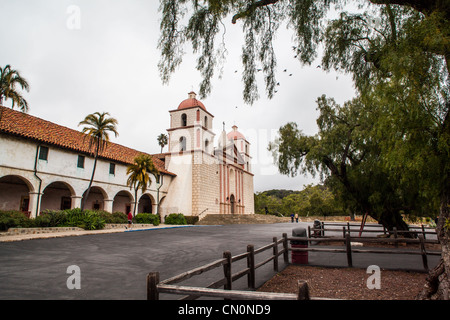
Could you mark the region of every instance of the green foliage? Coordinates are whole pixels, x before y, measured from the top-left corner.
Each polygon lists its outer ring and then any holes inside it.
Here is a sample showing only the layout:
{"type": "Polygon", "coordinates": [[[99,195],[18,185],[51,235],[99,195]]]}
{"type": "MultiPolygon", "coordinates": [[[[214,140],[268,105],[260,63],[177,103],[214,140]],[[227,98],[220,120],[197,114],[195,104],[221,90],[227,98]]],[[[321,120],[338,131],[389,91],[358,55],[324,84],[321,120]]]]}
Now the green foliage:
{"type": "Polygon", "coordinates": [[[63,211],[55,211],[47,210],[34,219],[34,227],[56,227],[65,225],[65,223],[67,219],[67,213],[63,211]]]}
{"type": "Polygon", "coordinates": [[[25,228],[29,227],[33,225],[33,221],[26,216],[26,215],[19,211],[0,211],[0,231],[6,231],[10,228],[16,227],[19,228],[25,228]]]}
{"type": "Polygon", "coordinates": [[[78,227],[87,230],[98,230],[104,228],[105,222],[101,217],[99,213],[95,211],[86,210],[82,211],[82,210],[78,208],[76,209],[66,210],[62,211],[66,214],[66,220],[63,226],[78,227]]]}
{"type": "Polygon", "coordinates": [[[165,219],[165,224],[172,225],[186,225],[187,223],[186,219],[184,215],[180,213],[181,214],[171,213],[173,214],[169,214],[165,219]]]}
{"type": "Polygon", "coordinates": [[[160,224],[160,220],[158,215],[147,213],[140,213],[136,215],[134,219],[136,223],[145,224],[154,224],[152,225],[157,226],[160,224]]]}
{"type": "MultiPolygon", "coordinates": [[[[80,208],[60,211],[47,210],[37,217],[33,219],[30,219],[21,212],[15,211],[0,211],[0,231],[6,231],[10,228],[17,227],[15,228],[50,227],[78,227],[87,230],[96,230],[103,229],[106,223],[127,223],[127,216],[120,212],[110,213],[103,211],[92,211],[88,210],[82,211],[80,208]]],[[[159,219],[151,218],[155,223],[159,224],[159,219]]]]}
{"type": "MultiPolygon", "coordinates": [[[[417,174],[404,174],[401,180],[389,167],[388,155],[383,147],[392,136],[399,136],[398,130],[404,128],[394,123],[382,121],[394,119],[394,114],[386,118],[383,106],[365,97],[356,98],[340,106],[335,101],[324,96],[317,101],[320,114],[317,120],[319,131],[316,136],[305,136],[297,127],[296,123],[289,123],[280,129],[280,137],[269,145],[269,150],[272,151],[280,172],[294,176],[300,172],[314,174],[319,173],[322,179],[341,203],[352,212],[361,214],[368,213],[374,218],[389,227],[395,226],[404,228],[400,214],[421,215],[429,215],[436,212],[436,192],[423,192],[431,189],[420,189],[419,186],[425,184],[417,180],[417,174]],[[390,123],[390,127],[384,127],[380,130],[381,125],[390,123]]],[[[309,202],[319,204],[319,197],[309,202]]],[[[423,168],[426,163],[422,163],[416,168],[423,168]]],[[[411,161],[408,165],[412,167],[416,162],[411,161]]],[[[408,156],[404,155],[402,165],[408,156]]]]}
{"type": "Polygon", "coordinates": [[[161,22],[160,26],[161,34],[158,45],[161,52],[161,59],[159,63],[160,74],[164,83],[168,83],[171,75],[180,65],[185,52],[184,47],[187,42],[191,45],[194,53],[198,54],[197,67],[203,78],[200,84],[200,96],[204,97],[211,92],[211,81],[217,68],[222,68],[227,51],[225,47],[224,39],[227,27],[226,22],[235,24],[239,22],[242,26],[245,42],[242,46],[242,60],[243,68],[242,80],[244,84],[243,97],[246,102],[252,103],[259,97],[256,79],[257,68],[261,67],[264,79],[267,96],[272,99],[276,89],[276,73],[277,61],[273,44],[277,31],[282,23],[286,23],[287,27],[292,30],[295,43],[293,53],[303,63],[310,64],[316,56],[316,49],[322,35],[321,20],[330,8],[330,4],[340,0],[294,1],[255,1],[251,3],[246,0],[224,0],[192,1],[160,0],[161,22]]]}
{"type": "Polygon", "coordinates": [[[255,209],[257,214],[266,214],[266,207],[270,215],[276,215],[289,216],[293,213],[297,213],[301,216],[320,215],[324,216],[335,215],[343,215],[347,214],[343,209],[341,204],[336,199],[327,187],[320,185],[308,185],[302,191],[280,190],[270,190],[255,194],[255,209]]]}
{"type": "Polygon", "coordinates": [[[121,212],[117,212],[111,213],[104,211],[97,211],[101,218],[108,224],[124,224],[128,222],[128,219],[126,214],[121,212]]]}
{"type": "Polygon", "coordinates": [[[20,86],[22,90],[29,91],[29,85],[27,81],[20,75],[19,71],[12,69],[10,65],[6,65],[4,68],[0,67],[0,105],[3,105],[3,100],[12,99],[12,109],[16,106],[23,112],[28,112],[28,104],[21,93],[17,90],[16,86],[20,86]]]}
{"type": "Polygon", "coordinates": [[[191,225],[195,225],[199,220],[199,217],[197,216],[185,216],[185,217],[187,224],[191,225]]]}
{"type": "MultiPolygon", "coordinates": [[[[133,164],[129,165],[126,172],[128,176],[127,185],[130,189],[134,188],[135,194],[135,199],[137,199],[137,193],[140,189],[144,194],[151,183],[150,174],[154,175],[157,180],[160,178],[158,169],[154,163],[151,156],[147,154],[140,154],[134,158],[133,164]]],[[[135,206],[135,211],[137,210],[137,206],[135,206]]]]}

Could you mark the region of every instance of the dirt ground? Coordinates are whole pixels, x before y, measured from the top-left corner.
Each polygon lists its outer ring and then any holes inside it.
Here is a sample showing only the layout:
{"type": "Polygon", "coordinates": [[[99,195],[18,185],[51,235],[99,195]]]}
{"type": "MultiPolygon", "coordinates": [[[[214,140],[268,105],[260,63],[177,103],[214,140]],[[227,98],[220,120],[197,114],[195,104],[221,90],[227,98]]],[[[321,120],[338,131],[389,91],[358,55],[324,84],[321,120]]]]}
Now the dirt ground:
{"type": "Polygon", "coordinates": [[[402,271],[381,270],[381,289],[368,289],[367,284],[368,278],[373,274],[368,274],[365,269],[347,268],[334,268],[318,267],[295,265],[291,265],[263,285],[258,291],[268,292],[297,293],[297,280],[304,280],[308,281],[311,297],[319,297],[336,299],[355,300],[414,300],[417,295],[425,283],[426,273],[421,273],[402,271]]]}

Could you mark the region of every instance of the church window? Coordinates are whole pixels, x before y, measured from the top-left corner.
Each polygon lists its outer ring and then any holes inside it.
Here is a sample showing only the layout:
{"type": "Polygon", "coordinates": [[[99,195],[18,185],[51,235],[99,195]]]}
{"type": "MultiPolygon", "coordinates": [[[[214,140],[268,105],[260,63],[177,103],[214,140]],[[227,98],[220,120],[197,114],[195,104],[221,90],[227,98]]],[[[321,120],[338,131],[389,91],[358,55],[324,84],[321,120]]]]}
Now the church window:
{"type": "Polygon", "coordinates": [[[181,126],[187,126],[187,116],[186,114],[182,114],[181,119],[181,126]]]}
{"type": "Polygon", "coordinates": [[[111,175],[115,175],[115,165],[114,163],[110,163],[110,167],[109,172],[111,175]]]}
{"type": "Polygon", "coordinates": [[[41,146],[39,149],[39,160],[46,160],[46,161],[48,160],[48,156],[49,148],[47,147],[41,146]]]}
{"type": "Polygon", "coordinates": [[[78,155],[77,167],[80,168],[84,168],[85,161],[85,157],[80,155],[78,155]]]}
{"type": "Polygon", "coordinates": [[[179,141],[180,143],[180,152],[186,151],[186,138],[183,136],[181,136],[179,141]]]}
{"type": "Polygon", "coordinates": [[[207,116],[205,116],[204,121],[204,127],[208,128],[208,120],[207,116]]]}
{"type": "Polygon", "coordinates": [[[207,151],[208,153],[209,142],[207,138],[205,141],[205,149],[204,147],[206,153],[207,151]]]}
{"type": "Polygon", "coordinates": [[[197,148],[199,148],[201,144],[200,137],[200,129],[197,129],[196,133],[197,137],[196,135],[197,144],[196,142],[197,145],[197,148]]]}

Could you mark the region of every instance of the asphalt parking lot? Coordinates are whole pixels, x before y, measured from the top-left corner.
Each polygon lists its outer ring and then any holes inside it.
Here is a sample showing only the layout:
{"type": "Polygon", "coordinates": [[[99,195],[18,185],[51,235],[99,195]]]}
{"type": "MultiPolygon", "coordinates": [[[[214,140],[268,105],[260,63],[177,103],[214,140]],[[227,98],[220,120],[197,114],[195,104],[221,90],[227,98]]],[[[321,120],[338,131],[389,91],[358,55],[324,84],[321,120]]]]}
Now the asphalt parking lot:
{"type": "MultiPolygon", "coordinates": [[[[146,298],[146,275],[152,271],[159,271],[162,280],[221,258],[224,251],[229,250],[233,256],[245,252],[248,244],[252,244],[257,248],[272,242],[273,237],[281,237],[285,231],[290,237],[293,228],[306,227],[307,223],[281,223],[264,225],[256,224],[244,225],[198,226],[103,234],[90,235],[0,243],[0,299],[45,299],[68,300],[75,299],[92,300],[99,299],[106,300],[127,299],[140,300],[146,298]],[[80,289],[69,289],[67,283],[72,274],[67,269],[71,266],[79,267],[80,289]]],[[[354,267],[366,268],[370,265],[378,265],[382,268],[422,270],[422,263],[420,255],[397,255],[380,255],[358,254],[353,258],[354,267]]],[[[310,265],[339,266],[346,266],[346,254],[310,253],[309,260],[310,265]]],[[[205,285],[219,279],[223,274],[220,269],[189,280],[191,285],[205,285]]],[[[256,286],[261,285],[275,274],[272,268],[273,264],[269,263],[256,271],[256,286]]],[[[246,282],[245,278],[241,283],[233,283],[234,289],[244,289],[246,282]]],[[[429,256],[429,267],[434,267],[439,257],[429,256]]],[[[285,267],[282,257],[280,257],[280,271],[285,267]]],[[[236,268],[233,273],[240,270],[236,268]]]]}

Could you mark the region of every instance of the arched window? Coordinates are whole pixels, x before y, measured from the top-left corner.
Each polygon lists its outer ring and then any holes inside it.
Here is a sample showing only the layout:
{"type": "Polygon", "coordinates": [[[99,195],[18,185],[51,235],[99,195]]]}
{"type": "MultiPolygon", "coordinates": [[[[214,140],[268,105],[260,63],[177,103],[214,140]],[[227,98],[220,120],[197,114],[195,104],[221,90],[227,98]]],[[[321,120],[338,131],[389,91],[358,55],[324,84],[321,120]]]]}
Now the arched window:
{"type": "Polygon", "coordinates": [[[200,133],[200,129],[197,129],[196,134],[196,138],[197,142],[196,143],[196,147],[199,148],[201,147],[200,133]]]}
{"type": "Polygon", "coordinates": [[[235,196],[232,194],[230,197],[231,213],[232,214],[234,214],[236,211],[236,207],[235,196]]]}
{"type": "Polygon", "coordinates": [[[207,116],[205,116],[204,121],[204,127],[208,128],[208,120],[207,116]]]}
{"type": "Polygon", "coordinates": [[[207,154],[208,152],[209,142],[207,138],[205,141],[205,142],[204,146],[205,145],[204,149],[207,154]]]}
{"type": "Polygon", "coordinates": [[[181,119],[181,126],[187,126],[187,116],[186,114],[182,114],[181,119]]]}
{"type": "Polygon", "coordinates": [[[183,135],[182,138],[181,136],[179,140],[180,146],[180,152],[186,151],[186,139],[183,135]]]}

